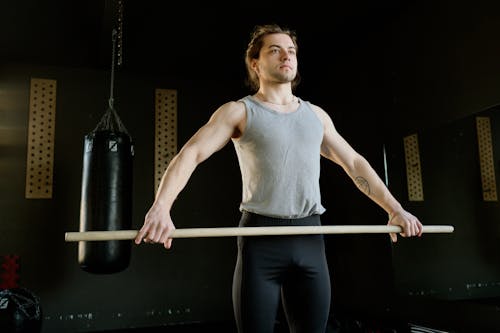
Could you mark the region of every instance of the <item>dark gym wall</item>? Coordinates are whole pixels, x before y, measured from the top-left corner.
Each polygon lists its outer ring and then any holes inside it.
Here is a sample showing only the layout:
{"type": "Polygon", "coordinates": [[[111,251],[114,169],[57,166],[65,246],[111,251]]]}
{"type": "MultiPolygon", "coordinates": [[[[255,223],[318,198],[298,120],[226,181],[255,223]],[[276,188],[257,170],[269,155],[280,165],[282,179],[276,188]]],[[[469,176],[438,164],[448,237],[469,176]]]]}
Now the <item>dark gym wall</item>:
{"type": "Polygon", "coordinates": [[[475,119],[476,115],[491,115],[496,176],[498,185],[498,147],[496,107],[500,101],[500,64],[497,60],[499,55],[500,3],[492,1],[478,1],[473,5],[462,2],[439,1],[425,4],[410,5],[399,15],[394,26],[390,54],[394,104],[385,117],[392,131],[388,131],[387,141],[389,161],[390,187],[399,197],[407,199],[403,145],[403,137],[412,134],[419,135],[425,202],[403,202],[428,224],[450,224],[456,227],[454,235],[441,237],[428,236],[419,241],[405,242],[394,247],[396,258],[395,267],[399,290],[402,294],[427,295],[451,299],[475,299],[500,295],[499,260],[494,245],[500,238],[497,228],[492,227],[498,220],[498,202],[486,202],[482,200],[475,119]]]}
{"type": "MultiPolygon", "coordinates": [[[[241,6],[226,27],[214,24],[220,8],[207,9],[208,16],[196,11],[195,18],[178,23],[173,8],[141,4],[131,8],[125,26],[130,40],[124,44],[125,65],[116,76],[115,107],[135,142],[133,223],[138,228],[153,198],[154,88],[178,89],[179,144],[183,144],[222,102],[244,95],[242,57],[248,32],[254,24],[273,19],[297,28],[301,47],[300,54],[303,82],[297,94],[326,108],[339,130],[372,164],[380,175],[384,175],[382,149],[384,142],[391,149],[390,180],[396,195],[429,224],[447,223],[470,227],[468,219],[437,220],[433,214],[437,208],[406,203],[405,180],[400,144],[404,135],[417,132],[432,142],[422,146],[427,156],[438,153],[439,147],[431,145],[443,133],[450,133],[449,140],[470,116],[497,102],[500,66],[495,60],[500,54],[497,42],[499,27],[498,5],[475,4],[474,8],[446,1],[437,1],[432,5],[384,6],[359,10],[345,8],[335,21],[322,6],[284,17],[263,14],[255,21],[254,15],[241,15],[247,9],[241,6]],[[201,31],[213,32],[202,38],[202,47],[191,49],[191,45],[201,31]],[[142,48],[130,49],[131,41],[142,40],[142,48]],[[222,53],[207,63],[207,53],[222,53]],[[450,128],[435,135],[431,128],[450,128]],[[230,29],[231,44],[225,40],[226,29],[230,29]]],[[[93,48],[93,38],[68,27],[79,26],[99,34],[106,26],[99,17],[89,20],[68,17],[47,29],[40,14],[37,25],[49,42],[45,57],[42,52],[30,59],[30,41],[43,48],[42,38],[26,19],[20,33],[27,37],[26,44],[9,37],[17,45],[3,55],[13,55],[0,66],[0,115],[2,144],[0,210],[2,214],[0,254],[20,254],[21,283],[41,297],[44,314],[44,333],[60,329],[76,332],[204,321],[232,320],[230,292],[234,255],[234,239],[176,240],[170,253],[154,246],[133,247],[131,266],[123,272],[111,275],[91,275],[78,269],[76,244],[63,243],[64,232],[78,229],[83,136],[94,128],[107,106],[109,82],[105,32],[98,40],[98,51],[93,48]],[[24,200],[29,81],[31,77],[56,79],[58,84],[54,176],[54,197],[49,200],[24,200]],[[67,40],[76,31],[77,40],[67,40]]],[[[396,279],[412,276],[411,280],[395,280],[401,294],[434,288],[461,287],[466,280],[459,277],[470,268],[458,262],[452,249],[463,249],[470,239],[430,236],[422,240],[403,240],[392,246],[386,236],[356,236],[326,237],[333,279],[334,311],[346,308],[366,312],[382,309],[390,296],[393,252],[395,256],[396,279]],[[422,246],[429,262],[416,267],[406,257],[421,261],[422,246]],[[438,270],[450,263],[444,253],[453,257],[453,270],[438,270]]],[[[173,214],[178,227],[234,226],[238,216],[237,207],[240,196],[240,176],[232,146],[230,144],[199,167],[175,206],[173,214]]],[[[325,162],[321,178],[326,211],[324,224],[385,224],[386,215],[358,192],[338,167],[325,162]]],[[[467,262],[486,274],[469,276],[471,282],[495,281],[498,269],[490,259],[484,264],[482,252],[476,251],[467,262]]],[[[479,296],[459,293],[443,291],[445,298],[479,296]]],[[[475,216],[465,203],[463,216],[475,216]]],[[[497,289],[489,288],[485,293],[494,296],[497,289]]],[[[459,159],[463,155],[450,153],[450,159],[459,159]]],[[[457,209],[453,201],[444,208],[457,209]]]]}
{"type": "Polygon", "coordinates": [[[410,4],[399,15],[392,31],[393,41],[387,55],[391,60],[390,72],[393,82],[394,105],[386,115],[386,121],[389,128],[385,141],[388,152],[389,186],[408,208],[428,224],[450,224],[456,227],[452,235],[428,235],[420,240],[403,241],[393,247],[393,263],[396,292],[406,300],[401,305],[414,321],[435,323],[461,331],[497,331],[500,326],[495,308],[500,294],[498,249],[498,202],[486,202],[482,201],[475,115],[491,116],[495,171],[498,187],[498,167],[497,106],[499,102],[500,65],[496,60],[500,53],[498,42],[500,27],[499,2],[480,1],[473,4],[444,1],[410,4]],[[417,133],[419,140],[425,202],[408,202],[403,147],[403,136],[417,133]],[[447,300],[434,304],[428,300],[447,300]]]}
{"type": "Polygon", "coordinates": [[[394,105],[387,117],[388,121],[398,124],[390,127],[394,130],[400,130],[404,133],[415,130],[438,126],[476,113],[498,104],[500,64],[497,60],[500,48],[497,42],[500,25],[499,12],[500,4],[496,1],[459,2],[443,0],[414,3],[405,7],[395,19],[391,49],[387,55],[390,59],[393,84],[394,105]]]}
{"type": "MultiPolygon", "coordinates": [[[[467,117],[430,129],[418,130],[419,145],[424,193],[424,201],[405,203],[423,220],[431,224],[452,224],[456,229],[452,235],[427,235],[421,239],[394,246],[394,264],[398,289],[402,294],[426,296],[455,300],[491,298],[500,295],[500,258],[498,248],[500,237],[500,230],[498,224],[500,209],[498,201],[483,201],[476,122],[476,116],[490,117],[493,147],[494,168],[498,169],[498,157],[500,153],[500,147],[498,134],[500,122],[498,115],[499,108],[495,107],[467,117]]],[[[402,179],[406,177],[402,139],[388,143],[389,178],[402,179]]],[[[391,188],[398,196],[407,197],[406,183],[395,182],[391,188]]],[[[495,173],[498,185],[498,172],[495,173]]]]}

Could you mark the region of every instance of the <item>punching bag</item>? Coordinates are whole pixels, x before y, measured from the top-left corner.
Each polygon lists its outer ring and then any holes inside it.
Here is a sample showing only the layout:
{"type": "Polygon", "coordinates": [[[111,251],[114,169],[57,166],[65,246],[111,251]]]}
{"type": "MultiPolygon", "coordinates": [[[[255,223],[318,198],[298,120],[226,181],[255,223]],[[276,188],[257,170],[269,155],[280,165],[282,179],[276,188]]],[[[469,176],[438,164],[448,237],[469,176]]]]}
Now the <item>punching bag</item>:
{"type": "MultiPolygon", "coordinates": [[[[132,221],[132,202],[133,158],[134,152],[132,140],[113,108],[109,108],[95,129],[85,136],[81,194],[80,217],[80,231],[106,231],[131,229],[132,221]]],[[[129,265],[132,246],[130,240],[115,240],[111,241],[80,241],[78,247],[78,259],[80,267],[87,272],[101,274],[115,273],[123,270],[129,265]]]]}
{"type": "MultiPolygon", "coordinates": [[[[115,61],[115,45],[117,37],[116,28],[112,32],[113,50],[112,54],[111,85],[109,103],[109,107],[93,131],[85,136],[81,193],[80,216],[80,231],[110,231],[130,229],[132,224],[132,202],[133,158],[134,152],[132,140],[125,127],[121,121],[113,106],[114,67],[115,61]]],[[[115,240],[111,241],[80,241],[78,247],[78,259],[80,267],[87,272],[100,274],[115,273],[123,270],[129,265],[132,243],[128,240],[115,240]]]]}

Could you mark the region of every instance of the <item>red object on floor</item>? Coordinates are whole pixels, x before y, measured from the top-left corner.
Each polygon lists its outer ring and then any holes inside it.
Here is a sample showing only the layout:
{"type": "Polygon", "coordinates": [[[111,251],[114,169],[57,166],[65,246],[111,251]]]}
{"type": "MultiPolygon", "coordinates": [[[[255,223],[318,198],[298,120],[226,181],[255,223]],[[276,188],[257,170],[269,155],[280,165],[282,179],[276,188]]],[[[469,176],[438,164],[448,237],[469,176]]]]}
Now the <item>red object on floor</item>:
{"type": "Polygon", "coordinates": [[[19,262],[19,255],[2,255],[0,258],[1,265],[0,266],[0,289],[9,289],[18,288],[19,274],[18,276],[19,262]]]}

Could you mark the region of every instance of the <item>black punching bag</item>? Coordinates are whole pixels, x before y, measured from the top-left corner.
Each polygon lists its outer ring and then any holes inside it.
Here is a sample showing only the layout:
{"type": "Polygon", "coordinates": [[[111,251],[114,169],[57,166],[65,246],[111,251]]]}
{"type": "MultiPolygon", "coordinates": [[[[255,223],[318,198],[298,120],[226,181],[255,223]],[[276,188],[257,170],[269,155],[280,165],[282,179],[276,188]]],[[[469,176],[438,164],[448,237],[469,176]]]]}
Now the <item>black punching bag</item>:
{"type": "MultiPolygon", "coordinates": [[[[80,231],[97,231],[126,230],[131,229],[132,220],[133,145],[129,135],[125,132],[99,128],[85,136],[81,197],[80,224],[80,231]]],[[[79,264],[82,269],[88,272],[102,274],[119,272],[125,269],[130,262],[131,244],[130,240],[115,240],[111,241],[79,241],[79,264]]]]}
{"type": "MultiPolygon", "coordinates": [[[[113,97],[115,46],[118,33],[114,29],[112,35],[113,47],[110,96],[109,101],[109,107],[102,118],[93,131],[85,136],[81,194],[80,217],[80,231],[109,231],[130,229],[132,224],[132,206],[133,158],[134,152],[132,140],[121,120],[113,107],[113,97]]],[[[123,270],[129,266],[132,245],[130,240],[115,240],[111,241],[80,241],[78,248],[78,259],[80,267],[87,272],[101,274],[115,273],[123,270]]]]}

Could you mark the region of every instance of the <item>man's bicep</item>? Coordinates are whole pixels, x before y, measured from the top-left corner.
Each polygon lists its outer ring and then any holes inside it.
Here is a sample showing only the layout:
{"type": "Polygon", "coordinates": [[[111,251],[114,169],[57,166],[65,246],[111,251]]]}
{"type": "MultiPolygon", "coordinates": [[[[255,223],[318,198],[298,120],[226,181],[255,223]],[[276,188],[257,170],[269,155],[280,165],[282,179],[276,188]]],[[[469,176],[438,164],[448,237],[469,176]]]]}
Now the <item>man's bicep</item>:
{"type": "Polygon", "coordinates": [[[325,129],[324,136],[321,148],[322,157],[323,156],[342,166],[345,169],[350,169],[357,155],[356,151],[352,148],[349,144],[336,130],[332,123],[331,125],[326,124],[325,129]]]}
{"type": "Polygon", "coordinates": [[[216,112],[205,125],[200,128],[191,138],[187,143],[185,147],[195,151],[200,162],[204,160],[225,146],[228,142],[234,132],[234,125],[233,125],[225,119],[224,115],[216,112]]]}
{"type": "Polygon", "coordinates": [[[183,149],[189,150],[195,153],[197,157],[198,162],[201,162],[206,159],[214,153],[222,148],[228,141],[228,137],[224,136],[222,131],[217,130],[217,128],[212,125],[208,123],[202,127],[192,136],[183,149]]]}

